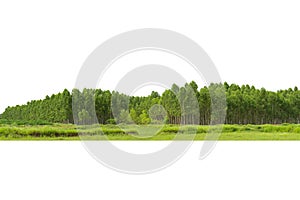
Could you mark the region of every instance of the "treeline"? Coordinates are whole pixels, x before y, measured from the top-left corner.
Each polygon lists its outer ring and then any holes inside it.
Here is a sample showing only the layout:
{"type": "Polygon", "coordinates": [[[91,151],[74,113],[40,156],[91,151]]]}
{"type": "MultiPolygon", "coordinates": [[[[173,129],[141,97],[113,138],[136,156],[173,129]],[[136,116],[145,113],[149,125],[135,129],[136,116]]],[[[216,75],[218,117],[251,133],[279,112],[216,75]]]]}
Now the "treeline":
{"type": "Polygon", "coordinates": [[[140,124],[159,123],[163,122],[171,124],[196,124],[207,125],[212,121],[215,123],[222,123],[222,116],[226,114],[225,123],[230,124],[267,124],[300,123],[300,92],[296,86],[294,89],[280,90],[276,92],[268,91],[265,88],[257,89],[253,86],[245,85],[239,86],[235,84],[212,84],[207,87],[199,88],[193,80],[192,82],[181,87],[174,84],[171,89],[167,90],[161,95],[156,92],[152,92],[149,96],[144,97],[130,96],[113,91],[97,89],[84,89],[81,91],[77,89],[73,89],[71,94],[67,89],[57,95],[47,96],[44,100],[32,101],[23,106],[8,107],[1,116],[2,119],[13,121],[14,120],[22,120],[27,121],[40,120],[57,123],[71,123],[88,124],[99,123],[103,124],[126,123],[135,123],[140,124]],[[226,98],[227,104],[223,105],[222,100],[226,98]]]}
{"type": "Polygon", "coordinates": [[[257,89],[253,86],[251,87],[248,85],[239,86],[235,84],[229,85],[226,82],[224,85],[226,90],[227,102],[227,111],[226,124],[270,124],[293,123],[300,123],[300,92],[296,86],[293,90],[290,88],[286,90],[280,90],[276,92],[268,91],[265,88],[257,89]]]}
{"type": "Polygon", "coordinates": [[[25,122],[31,121],[30,122],[34,123],[34,121],[39,121],[59,123],[73,123],[72,116],[72,97],[69,91],[65,89],[62,93],[54,94],[50,97],[46,96],[44,100],[34,100],[29,102],[25,105],[18,105],[14,107],[8,107],[5,111],[1,116],[2,121],[7,119],[9,122],[16,121],[19,123],[22,121],[25,122]]]}

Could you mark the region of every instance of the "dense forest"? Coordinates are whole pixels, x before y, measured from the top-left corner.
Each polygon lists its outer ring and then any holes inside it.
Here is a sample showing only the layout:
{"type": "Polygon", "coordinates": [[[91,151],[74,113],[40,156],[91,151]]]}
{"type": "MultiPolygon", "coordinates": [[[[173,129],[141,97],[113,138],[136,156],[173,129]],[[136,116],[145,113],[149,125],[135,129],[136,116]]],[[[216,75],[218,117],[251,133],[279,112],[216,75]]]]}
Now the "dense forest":
{"type": "Polygon", "coordinates": [[[214,116],[211,108],[214,103],[210,95],[222,96],[221,87],[226,97],[227,105],[223,107],[217,108],[216,114],[226,113],[225,124],[267,124],[300,123],[300,92],[296,86],[294,89],[280,90],[276,92],[268,91],[265,88],[257,89],[253,86],[245,85],[240,86],[235,84],[213,84],[199,89],[196,83],[193,81],[181,87],[174,84],[171,89],[165,90],[161,95],[154,91],[148,96],[142,97],[125,95],[118,92],[98,89],[84,89],[81,91],[77,89],[73,89],[71,93],[66,88],[63,92],[41,100],[36,100],[29,102],[25,105],[6,108],[5,112],[1,115],[1,119],[10,121],[19,120],[28,121],[41,120],[49,122],[62,123],[86,123],[90,124],[97,123],[105,124],[126,123],[149,124],[163,121],[170,124],[198,124],[205,125],[209,124],[214,116]]]}

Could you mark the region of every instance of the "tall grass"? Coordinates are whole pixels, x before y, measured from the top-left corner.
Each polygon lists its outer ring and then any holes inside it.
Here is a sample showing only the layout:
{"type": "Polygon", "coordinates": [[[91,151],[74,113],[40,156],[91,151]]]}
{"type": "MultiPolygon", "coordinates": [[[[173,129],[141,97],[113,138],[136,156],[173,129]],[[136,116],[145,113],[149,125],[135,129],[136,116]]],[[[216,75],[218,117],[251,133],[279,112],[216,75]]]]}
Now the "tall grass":
{"type": "MultiPolygon", "coordinates": [[[[133,125],[124,126],[110,125],[102,125],[76,126],[72,124],[63,124],[41,125],[32,125],[24,124],[20,125],[12,124],[0,124],[0,138],[24,138],[28,137],[39,138],[48,137],[46,138],[65,137],[65,138],[72,137],[78,137],[78,135],[92,136],[99,135],[110,135],[115,136],[130,135],[134,135],[139,134],[139,130],[144,127],[137,127],[133,125]]],[[[267,133],[278,134],[282,133],[289,134],[300,134],[300,125],[295,124],[271,125],[268,124],[264,125],[223,125],[223,133],[235,134],[242,133],[240,134],[263,133],[267,133]]],[[[204,134],[208,133],[210,129],[215,127],[205,126],[195,126],[189,125],[181,127],[177,125],[166,125],[161,128],[157,125],[153,125],[147,127],[150,132],[152,127],[156,132],[158,129],[158,134],[162,135],[187,134],[191,133],[204,134]]]]}

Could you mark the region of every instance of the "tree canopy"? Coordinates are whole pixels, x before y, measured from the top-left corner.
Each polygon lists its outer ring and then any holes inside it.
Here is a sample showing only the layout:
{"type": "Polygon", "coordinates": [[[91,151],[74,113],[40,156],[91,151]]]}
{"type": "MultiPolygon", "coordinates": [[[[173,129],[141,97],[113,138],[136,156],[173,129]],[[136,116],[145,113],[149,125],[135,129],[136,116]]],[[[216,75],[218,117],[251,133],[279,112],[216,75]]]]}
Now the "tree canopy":
{"type": "Polygon", "coordinates": [[[297,87],[275,92],[266,90],[265,88],[257,89],[253,86],[245,85],[240,86],[235,84],[213,84],[201,88],[193,81],[181,87],[175,84],[169,89],[164,91],[161,95],[154,91],[149,96],[129,96],[118,92],[98,89],[84,89],[81,91],[77,89],[73,89],[71,93],[66,89],[62,92],[51,96],[47,96],[42,100],[33,100],[24,105],[19,105],[12,107],[8,107],[1,115],[1,119],[14,120],[22,120],[26,121],[41,120],[57,123],[72,123],[77,122],[85,124],[102,123],[100,124],[115,123],[132,123],[143,124],[154,123],[161,121],[171,124],[196,124],[207,125],[219,115],[226,112],[226,118],[225,123],[230,124],[267,124],[296,123],[300,123],[300,92],[297,87]],[[226,109],[217,108],[215,113],[212,113],[212,106],[216,107],[219,105],[218,98],[211,98],[223,94],[220,90],[220,85],[224,90],[227,101],[226,109]]]}

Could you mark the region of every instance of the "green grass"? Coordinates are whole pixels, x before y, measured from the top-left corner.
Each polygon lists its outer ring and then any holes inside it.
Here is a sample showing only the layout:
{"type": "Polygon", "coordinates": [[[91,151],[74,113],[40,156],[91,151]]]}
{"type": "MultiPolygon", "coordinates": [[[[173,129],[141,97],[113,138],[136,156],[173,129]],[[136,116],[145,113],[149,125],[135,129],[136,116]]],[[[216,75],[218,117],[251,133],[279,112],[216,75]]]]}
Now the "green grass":
{"type": "MultiPolygon", "coordinates": [[[[43,125],[17,124],[12,123],[8,124],[0,124],[0,140],[17,140],[21,141],[28,140],[40,140],[44,141],[61,140],[78,140],[82,139],[87,140],[104,140],[108,138],[110,140],[173,140],[175,137],[179,140],[204,140],[211,130],[213,130],[217,127],[203,126],[193,126],[189,125],[180,127],[177,125],[166,125],[162,127],[158,125],[141,126],[129,125],[103,125],[77,126],[70,124],[55,124],[43,125]],[[81,137],[78,136],[79,132],[81,137]],[[193,133],[197,133],[194,136],[193,133]]],[[[224,125],[219,140],[300,140],[300,125],[294,124],[271,125],[265,124],[267,125],[224,125]]]]}

